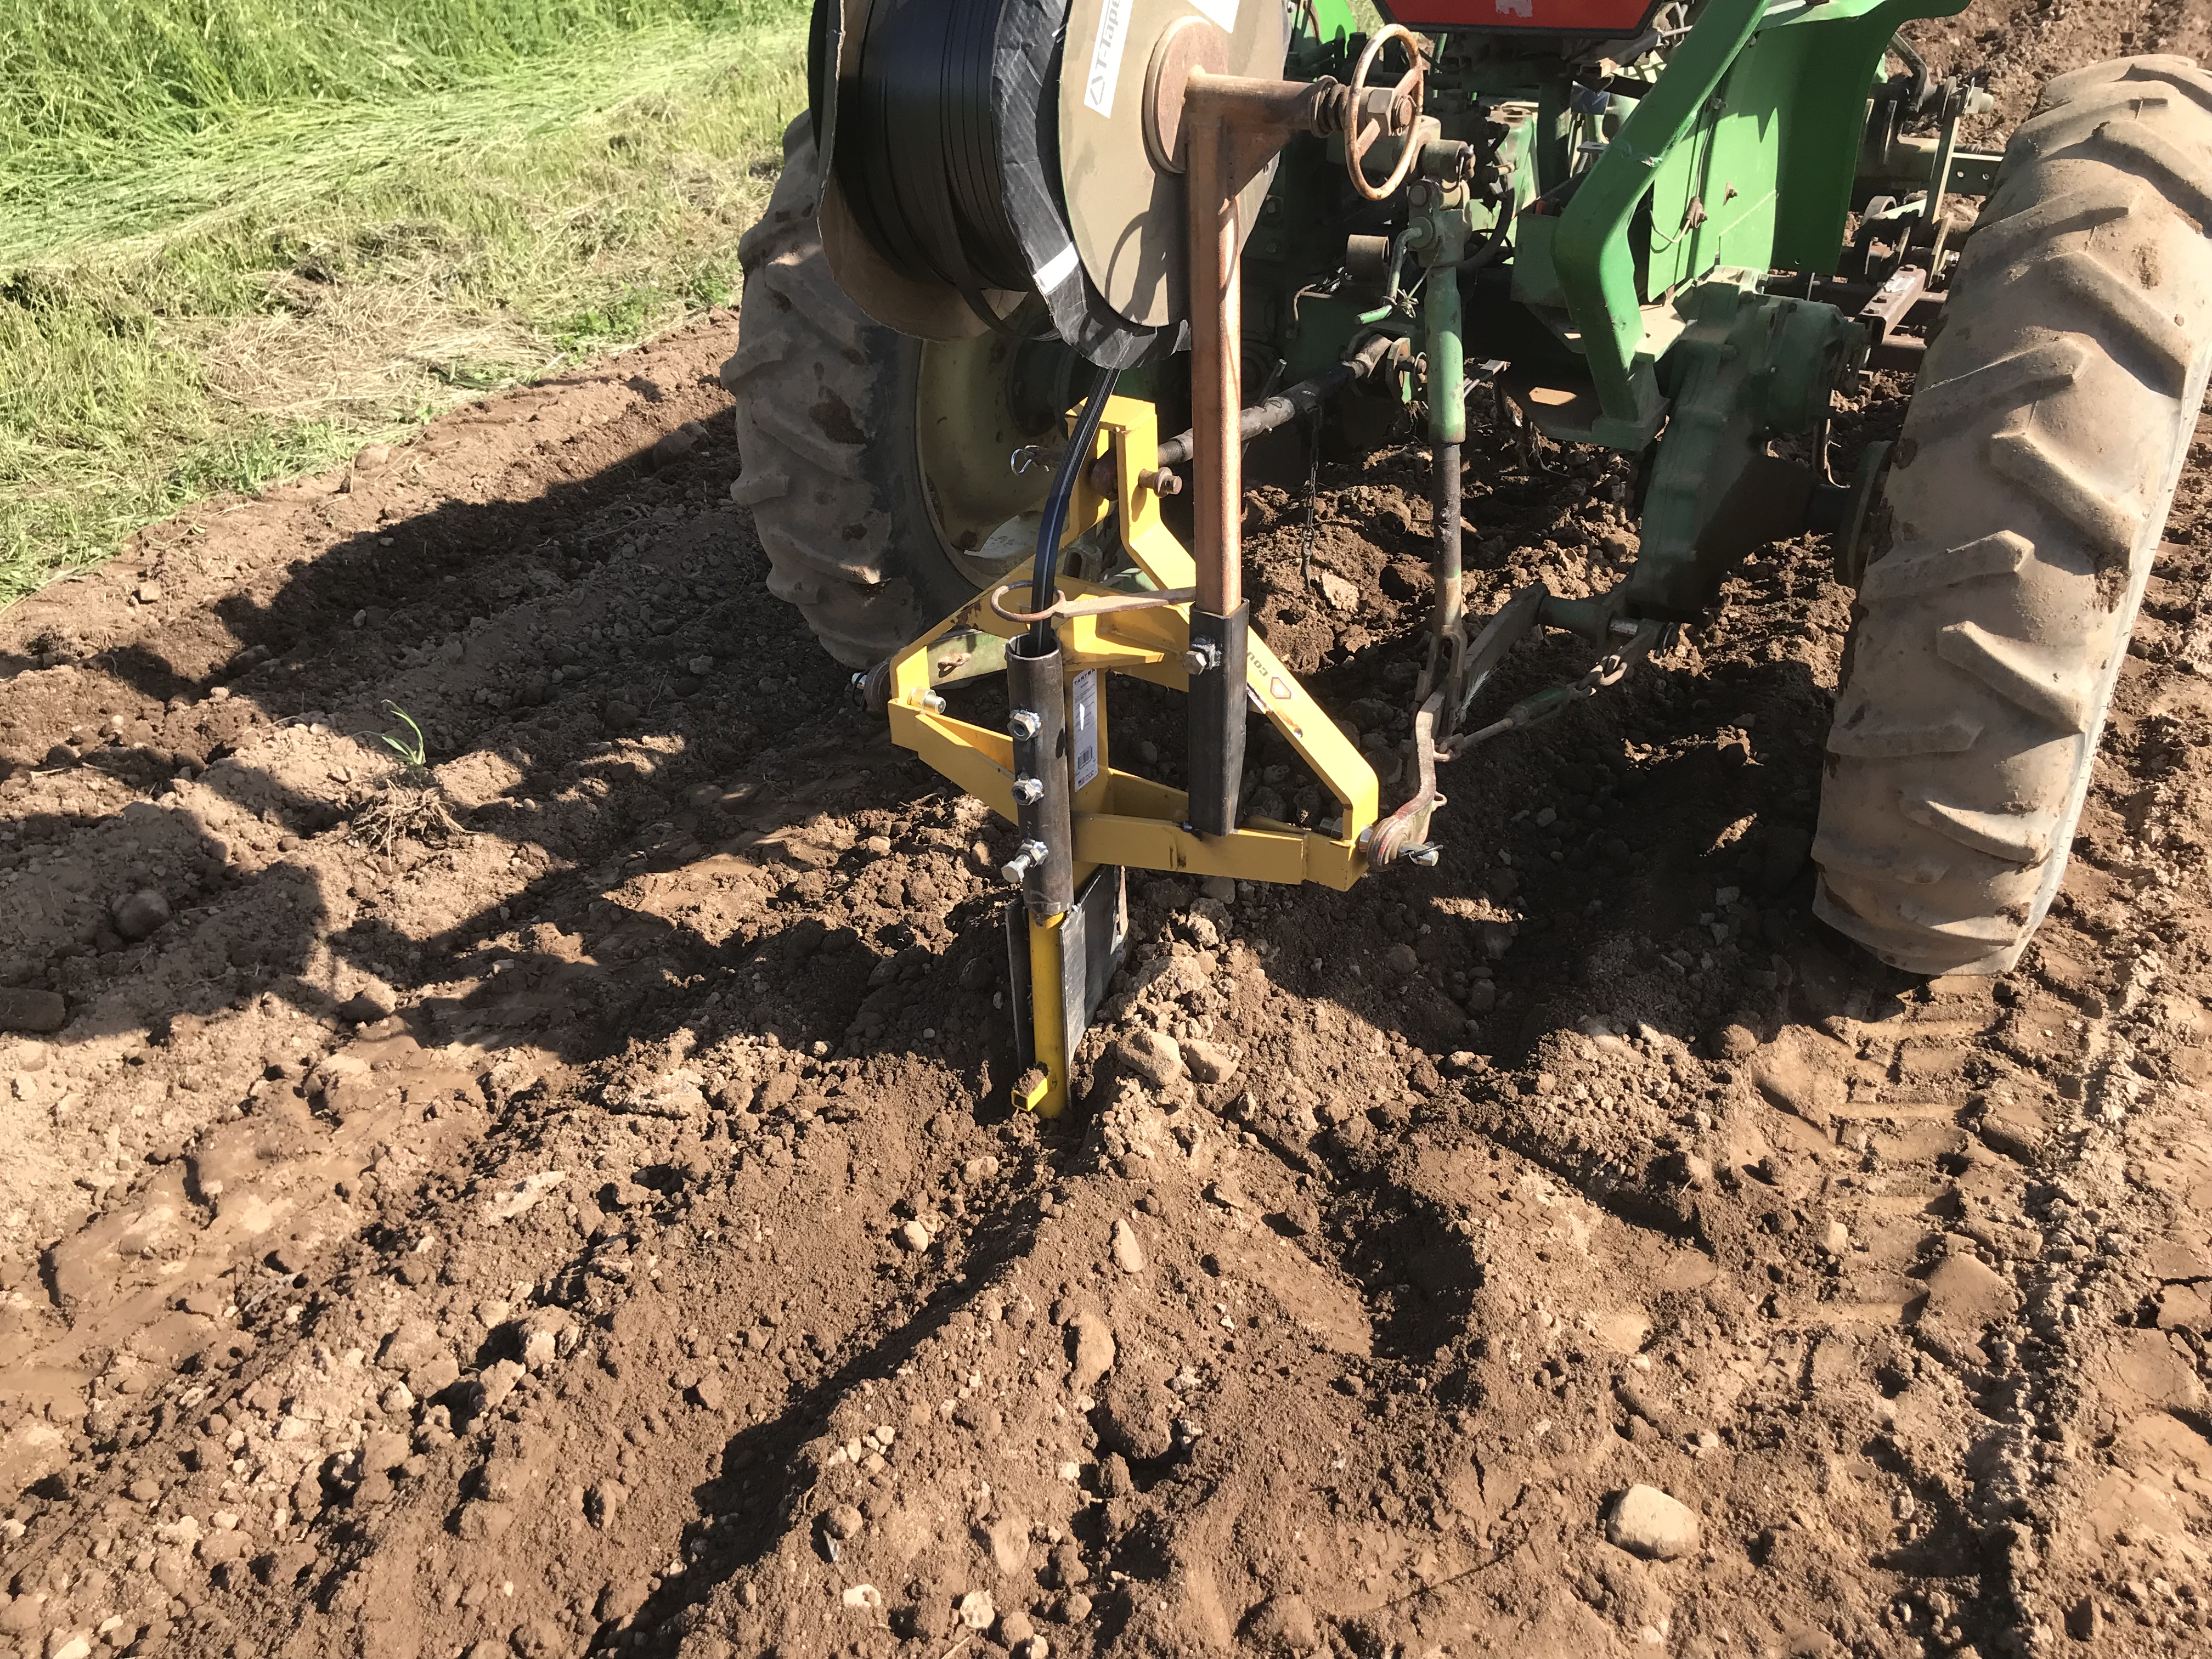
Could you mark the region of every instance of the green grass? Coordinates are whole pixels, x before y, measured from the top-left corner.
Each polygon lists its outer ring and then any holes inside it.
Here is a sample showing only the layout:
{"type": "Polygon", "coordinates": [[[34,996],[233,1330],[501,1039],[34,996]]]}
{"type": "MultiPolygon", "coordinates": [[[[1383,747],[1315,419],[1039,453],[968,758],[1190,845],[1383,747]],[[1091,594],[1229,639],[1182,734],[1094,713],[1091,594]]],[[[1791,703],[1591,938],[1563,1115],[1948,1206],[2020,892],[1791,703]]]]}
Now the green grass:
{"type": "Polygon", "coordinates": [[[330,465],[368,440],[392,437],[459,400],[648,335],[736,293],[736,240],[766,202],[784,123],[804,105],[802,0],[122,0],[29,6],[27,25],[0,34],[0,601],[114,549],[133,530],[196,500],[330,465]]]}

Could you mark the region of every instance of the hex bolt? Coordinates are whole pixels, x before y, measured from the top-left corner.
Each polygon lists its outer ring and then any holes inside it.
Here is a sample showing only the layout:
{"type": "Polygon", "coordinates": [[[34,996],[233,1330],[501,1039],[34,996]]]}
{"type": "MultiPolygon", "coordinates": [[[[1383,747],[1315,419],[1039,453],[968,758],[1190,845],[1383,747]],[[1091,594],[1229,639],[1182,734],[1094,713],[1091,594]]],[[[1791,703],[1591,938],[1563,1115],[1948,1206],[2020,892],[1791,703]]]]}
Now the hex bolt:
{"type": "Polygon", "coordinates": [[[1439,863],[1441,848],[1433,843],[1418,843],[1406,848],[1401,855],[1406,860],[1420,866],[1433,867],[1439,863]]]}
{"type": "Polygon", "coordinates": [[[924,691],[921,696],[920,701],[922,706],[932,712],[943,713],[948,706],[945,698],[940,695],[933,691],[924,691]]]}
{"type": "Polygon", "coordinates": [[[1182,663],[1188,675],[1195,677],[1214,671],[1221,665],[1221,654],[1218,643],[1210,639],[1195,642],[1183,654],[1182,663]]]}
{"type": "Polygon", "coordinates": [[[1032,804],[1042,798],[1044,786],[1040,779],[1024,776],[1017,778],[1012,787],[1012,792],[1014,800],[1024,805],[1032,804]]]}
{"type": "Polygon", "coordinates": [[[1043,862],[1049,855],[1049,849],[1041,841],[1029,840],[1023,842],[1016,853],[1001,868],[1001,876],[1011,884],[1019,885],[1032,869],[1043,862]]]}
{"type": "Polygon", "coordinates": [[[1032,739],[1037,736],[1042,728],[1041,718],[1036,712],[1027,709],[1018,709],[1012,711],[1009,718],[1009,731],[1014,738],[1024,740],[1032,739]]]}

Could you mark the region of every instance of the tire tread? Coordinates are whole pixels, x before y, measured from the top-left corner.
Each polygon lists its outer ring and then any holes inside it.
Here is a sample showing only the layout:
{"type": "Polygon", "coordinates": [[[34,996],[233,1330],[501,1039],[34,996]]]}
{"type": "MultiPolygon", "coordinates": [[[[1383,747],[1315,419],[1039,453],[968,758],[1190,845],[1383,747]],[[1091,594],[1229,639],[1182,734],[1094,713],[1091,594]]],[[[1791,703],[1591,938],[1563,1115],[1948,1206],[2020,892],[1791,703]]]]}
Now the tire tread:
{"type": "Polygon", "coordinates": [[[2054,80],[2014,140],[1960,264],[1885,486],[1890,535],[1864,576],[1828,752],[1815,856],[1817,914],[1892,964],[1917,973],[2004,972],[2019,958],[2062,878],[2109,702],[2212,363],[2212,79],[2186,59],[2159,56],[2094,65],[2054,80]]]}

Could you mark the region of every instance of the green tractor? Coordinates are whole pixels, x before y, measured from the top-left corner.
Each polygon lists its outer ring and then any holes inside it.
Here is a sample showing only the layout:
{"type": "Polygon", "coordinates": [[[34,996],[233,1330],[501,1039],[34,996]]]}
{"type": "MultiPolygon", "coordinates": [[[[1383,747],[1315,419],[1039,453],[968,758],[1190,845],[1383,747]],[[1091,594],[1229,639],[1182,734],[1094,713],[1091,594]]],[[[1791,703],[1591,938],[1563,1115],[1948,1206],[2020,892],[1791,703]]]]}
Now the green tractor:
{"type": "MultiPolygon", "coordinates": [[[[1340,776],[1342,860],[1285,863],[1267,878],[1334,879],[1402,858],[1432,862],[1437,765],[1571,704],[1701,618],[1735,563],[1771,540],[1824,530],[1858,605],[1827,751],[1815,855],[1818,913],[1889,963],[1921,974],[2003,972],[2017,959],[2059,884],[2113,686],[2212,363],[2212,76],[2178,57],[2124,58],[2057,78],[2002,155],[1965,148],[1960,126],[1991,104],[1972,78],[1935,76],[1898,32],[1964,0],[1390,0],[1371,32],[1334,0],[817,0],[809,113],[792,125],[772,208],[746,240],[740,343],[723,376],[738,401],[741,480],[781,595],[898,716],[943,711],[943,688],[884,668],[905,647],[947,681],[1006,671],[1017,730],[939,763],[1021,823],[1032,860],[1012,867],[1039,924],[1074,903],[1052,863],[1253,872],[1238,791],[1243,723],[1270,684],[1245,635],[1236,558],[1241,446],[1268,426],[1392,398],[1425,422],[1433,473],[1435,606],[1411,799],[1365,823],[1340,776]],[[1641,550],[1624,579],[1581,599],[1526,591],[1488,619],[1461,614],[1460,447],[1478,388],[1547,439],[1635,456],[1641,550]],[[1068,776],[1069,679],[1032,672],[1060,643],[1081,663],[1146,673],[1191,696],[1189,788],[1109,811],[1068,776]],[[1504,649],[1534,628],[1571,632],[1599,654],[1583,679],[1486,715],[1479,693],[1504,649]],[[1869,366],[1917,374],[1900,440],[1834,456],[1831,402],[1869,366]],[[1188,589],[1133,553],[1134,525],[1187,486],[1196,551],[1188,589]],[[1171,611],[1176,638],[1140,650],[1140,616],[1108,641],[1117,594],[1171,611]],[[1158,453],[1130,457],[1108,396],[1150,404],[1158,453]],[[1098,579],[1070,599],[1058,562],[1086,537],[1098,579]],[[1056,703],[1042,751],[1018,728],[1039,698],[1056,703]]],[[[1093,996],[1068,994],[1066,1044],[1093,996]]]]}

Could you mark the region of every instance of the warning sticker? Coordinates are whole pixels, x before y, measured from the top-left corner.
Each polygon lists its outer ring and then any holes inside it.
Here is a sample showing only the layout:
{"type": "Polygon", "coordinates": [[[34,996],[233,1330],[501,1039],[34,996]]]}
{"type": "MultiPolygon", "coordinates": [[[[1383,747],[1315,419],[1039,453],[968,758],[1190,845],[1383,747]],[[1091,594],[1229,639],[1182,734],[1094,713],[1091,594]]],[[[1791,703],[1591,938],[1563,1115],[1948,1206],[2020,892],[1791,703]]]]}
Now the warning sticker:
{"type": "Polygon", "coordinates": [[[1110,119],[1119,74],[1128,32],[1133,0],[1104,0],[1085,82],[1085,103],[1087,107],[1110,119]]]}
{"type": "Polygon", "coordinates": [[[1239,0],[1189,0],[1189,3],[1226,33],[1233,33],[1239,0]]]}
{"type": "Polygon", "coordinates": [[[1082,672],[1074,678],[1073,690],[1073,789],[1079,791],[1099,774],[1099,753],[1097,720],[1097,670],[1082,672]]]}

